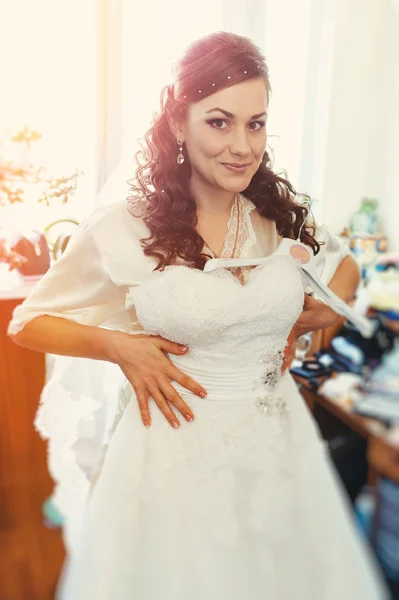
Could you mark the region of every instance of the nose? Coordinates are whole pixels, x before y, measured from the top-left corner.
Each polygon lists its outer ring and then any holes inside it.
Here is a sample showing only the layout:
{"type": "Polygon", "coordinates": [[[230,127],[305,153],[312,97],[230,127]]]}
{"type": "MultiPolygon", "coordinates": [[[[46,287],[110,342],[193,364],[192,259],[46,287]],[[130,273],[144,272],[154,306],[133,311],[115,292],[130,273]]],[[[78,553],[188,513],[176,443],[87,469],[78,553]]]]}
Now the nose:
{"type": "Polygon", "coordinates": [[[230,144],[230,153],[241,156],[248,156],[251,152],[251,148],[248,137],[248,133],[246,129],[237,127],[232,133],[232,138],[230,144]]]}

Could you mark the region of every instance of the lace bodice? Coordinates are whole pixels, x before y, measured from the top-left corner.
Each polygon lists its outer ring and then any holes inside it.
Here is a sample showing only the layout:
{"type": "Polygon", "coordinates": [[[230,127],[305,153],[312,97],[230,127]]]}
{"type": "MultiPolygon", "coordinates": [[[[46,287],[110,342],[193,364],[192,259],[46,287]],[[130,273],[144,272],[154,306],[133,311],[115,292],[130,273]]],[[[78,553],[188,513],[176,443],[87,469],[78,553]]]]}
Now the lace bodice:
{"type": "Polygon", "coordinates": [[[168,267],[165,271],[154,273],[153,277],[139,287],[130,288],[127,300],[127,307],[134,306],[141,325],[150,334],[158,335],[189,347],[191,359],[205,363],[210,360],[214,366],[217,362],[222,370],[225,365],[237,367],[258,363],[263,356],[273,356],[284,349],[289,332],[300,314],[303,304],[303,284],[298,268],[289,257],[273,256],[265,264],[250,271],[246,282],[243,286],[232,273],[225,269],[220,269],[207,273],[182,266],[168,267]]]}

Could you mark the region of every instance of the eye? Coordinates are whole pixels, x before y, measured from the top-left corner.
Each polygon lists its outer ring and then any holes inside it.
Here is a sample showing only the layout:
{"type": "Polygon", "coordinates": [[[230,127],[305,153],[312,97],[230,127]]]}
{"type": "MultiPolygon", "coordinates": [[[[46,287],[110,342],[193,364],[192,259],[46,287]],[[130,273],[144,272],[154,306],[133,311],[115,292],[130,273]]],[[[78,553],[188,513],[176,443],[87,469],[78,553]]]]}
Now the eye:
{"type": "Polygon", "coordinates": [[[228,122],[226,120],[222,119],[214,119],[207,121],[208,124],[217,129],[224,129],[227,128],[222,125],[224,125],[228,126],[228,122]]]}
{"type": "Polygon", "coordinates": [[[263,121],[257,121],[250,123],[250,128],[254,131],[259,131],[265,127],[265,122],[263,121]]]}

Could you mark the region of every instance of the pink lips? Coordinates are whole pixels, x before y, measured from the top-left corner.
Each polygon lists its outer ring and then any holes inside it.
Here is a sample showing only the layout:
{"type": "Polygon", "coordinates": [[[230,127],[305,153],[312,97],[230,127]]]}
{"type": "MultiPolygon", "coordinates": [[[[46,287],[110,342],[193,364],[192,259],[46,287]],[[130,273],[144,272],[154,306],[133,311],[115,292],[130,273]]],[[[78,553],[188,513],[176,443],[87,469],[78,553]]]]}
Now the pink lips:
{"type": "Polygon", "coordinates": [[[237,163],[222,163],[226,168],[233,172],[238,173],[242,173],[246,171],[250,165],[250,163],[243,164],[237,163]]]}

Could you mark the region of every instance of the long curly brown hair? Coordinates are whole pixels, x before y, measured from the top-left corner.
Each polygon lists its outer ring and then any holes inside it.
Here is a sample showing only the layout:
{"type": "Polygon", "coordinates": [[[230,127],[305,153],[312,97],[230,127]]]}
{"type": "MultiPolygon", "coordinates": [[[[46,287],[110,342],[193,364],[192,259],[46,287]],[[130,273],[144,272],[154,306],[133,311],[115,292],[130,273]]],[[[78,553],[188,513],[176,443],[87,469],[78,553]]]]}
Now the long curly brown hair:
{"type": "MultiPolygon", "coordinates": [[[[191,172],[190,162],[186,159],[183,165],[178,165],[176,159],[177,143],[169,123],[184,120],[189,105],[222,89],[250,79],[263,78],[269,95],[271,89],[267,65],[261,51],[247,38],[224,32],[218,32],[205,37],[193,43],[173,69],[173,83],[162,90],[160,112],[155,117],[141,144],[141,149],[137,154],[138,167],[134,179],[129,181],[132,194],[128,199],[129,209],[134,215],[142,217],[150,232],[150,236],[141,240],[145,255],[156,257],[159,261],[156,269],[161,270],[180,257],[190,266],[202,269],[209,256],[204,251],[204,241],[195,228],[197,224],[196,205],[190,194],[189,187],[191,172]],[[231,76],[226,87],[226,72],[231,76]]],[[[265,152],[258,170],[253,177],[248,187],[241,193],[256,205],[259,214],[275,222],[279,234],[295,240],[301,230],[300,240],[311,247],[316,255],[321,247],[313,237],[314,229],[311,225],[301,228],[307,214],[307,208],[294,202],[296,193],[288,180],[272,171],[269,155],[265,152]]]]}

